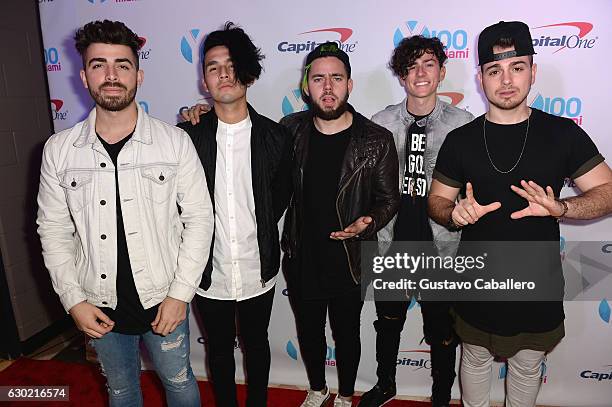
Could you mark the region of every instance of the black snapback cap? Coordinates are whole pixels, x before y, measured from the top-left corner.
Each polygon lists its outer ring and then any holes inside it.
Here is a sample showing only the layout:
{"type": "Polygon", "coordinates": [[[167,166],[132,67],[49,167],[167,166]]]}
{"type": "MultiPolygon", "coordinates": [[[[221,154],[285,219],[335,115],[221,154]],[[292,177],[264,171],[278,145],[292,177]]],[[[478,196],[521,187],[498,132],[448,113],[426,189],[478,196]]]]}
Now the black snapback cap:
{"type": "Polygon", "coordinates": [[[525,23],[518,21],[507,22],[501,21],[485,28],[478,37],[478,49],[479,65],[481,66],[487,63],[513,57],[525,56],[536,54],[533,47],[533,43],[529,28],[525,23]],[[513,40],[514,44],[514,50],[501,53],[493,53],[493,45],[501,38],[508,38],[513,40]]]}
{"type": "Polygon", "coordinates": [[[351,78],[351,68],[348,54],[340,48],[336,42],[326,42],[319,45],[307,55],[304,67],[304,74],[302,82],[302,88],[307,87],[307,80],[308,72],[313,61],[319,58],[326,57],[336,57],[343,63],[346,69],[348,78],[351,78]]]}

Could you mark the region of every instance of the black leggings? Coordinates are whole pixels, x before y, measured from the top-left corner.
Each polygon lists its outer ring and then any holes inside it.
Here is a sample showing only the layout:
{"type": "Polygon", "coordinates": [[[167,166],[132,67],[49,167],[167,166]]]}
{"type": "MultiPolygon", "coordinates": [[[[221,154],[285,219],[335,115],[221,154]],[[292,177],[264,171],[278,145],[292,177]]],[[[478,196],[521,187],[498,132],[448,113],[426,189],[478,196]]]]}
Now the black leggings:
{"type": "Polygon", "coordinates": [[[236,395],[234,349],[236,334],[236,315],[238,320],[240,335],[245,356],[247,387],[247,407],[265,407],[267,402],[267,390],[270,366],[270,349],[268,339],[268,329],[275,289],[273,288],[261,295],[244,301],[210,299],[196,296],[196,303],[199,310],[206,335],[208,362],[217,405],[221,407],[238,407],[236,395]]]}
{"type": "Polygon", "coordinates": [[[305,365],[311,389],[318,391],[324,389],[326,384],[325,375],[325,368],[327,349],[325,334],[326,317],[329,312],[330,325],[335,345],[335,356],[339,382],[339,393],[343,396],[352,396],[360,358],[361,347],[360,338],[360,317],[363,303],[360,290],[356,289],[344,294],[328,299],[320,299],[310,300],[291,298],[296,320],[298,338],[302,358],[305,365]]]}

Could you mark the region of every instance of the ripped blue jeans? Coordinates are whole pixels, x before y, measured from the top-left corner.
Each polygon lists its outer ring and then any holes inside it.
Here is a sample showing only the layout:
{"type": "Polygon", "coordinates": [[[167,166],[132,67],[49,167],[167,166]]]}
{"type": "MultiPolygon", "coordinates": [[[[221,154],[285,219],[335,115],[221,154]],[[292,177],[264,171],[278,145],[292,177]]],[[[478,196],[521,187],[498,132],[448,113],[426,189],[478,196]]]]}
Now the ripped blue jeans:
{"type": "Polygon", "coordinates": [[[140,384],[140,371],[141,367],[139,345],[141,339],[146,347],[160,379],[164,386],[168,407],[180,407],[201,406],[198,386],[190,364],[189,324],[188,317],[170,334],[164,337],[149,331],[141,335],[129,335],[111,332],[98,339],[93,339],[91,342],[97,353],[103,372],[106,376],[109,398],[111,407],[142,406],[143,402],[140,384]]]}

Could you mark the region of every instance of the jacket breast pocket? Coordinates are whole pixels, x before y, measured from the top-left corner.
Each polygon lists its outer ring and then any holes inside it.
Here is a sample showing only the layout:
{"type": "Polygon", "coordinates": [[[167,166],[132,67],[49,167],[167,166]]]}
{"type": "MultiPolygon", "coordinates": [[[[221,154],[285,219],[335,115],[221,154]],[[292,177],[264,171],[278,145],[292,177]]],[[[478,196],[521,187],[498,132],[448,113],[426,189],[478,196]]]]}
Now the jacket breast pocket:
{"type": "Polygon", "coordinates": [[[158,166],[143,167],[141,171],[143,186],[143,194],[145,198],[157,203],[164,203],[169,199],[173,192],[176,175],[176,169],[171,166],[158,166]]]}
{"type": "Polygon", "coordinates": [[[93,173],[89,171],[69,171],[64,174],[60,183],[60,186],[64,188],[66,194],[67,202],[71,212],[75,213],[81,211],[84,207],[88,205],[91,199],[93,173]]]}

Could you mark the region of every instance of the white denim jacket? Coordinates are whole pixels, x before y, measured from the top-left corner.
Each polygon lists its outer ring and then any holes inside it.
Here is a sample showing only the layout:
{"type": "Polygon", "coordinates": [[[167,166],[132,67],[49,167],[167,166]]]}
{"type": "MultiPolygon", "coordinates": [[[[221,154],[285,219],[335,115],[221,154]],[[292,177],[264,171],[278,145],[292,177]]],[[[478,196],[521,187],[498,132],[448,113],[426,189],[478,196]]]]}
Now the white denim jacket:
{"type": "MultiPolygon", "coordinates": [[[[191,301],[195,294],[208,258],[214,224],[213,210],[203,169],[189,136],[182,130],[151,117],[139,107],[135,132],[118,155],[118,175],[123,221],[134,282],[142,305],[146,309],[158,304],[167,296],[187,302],[191,301]]],[[[116,281],[117,247],[115,169],[113,163],[95,132],[96,112],[94,108],[86,120],[49,138],[44,147],[38,197],[38,227],[45,264],[50,273],[54,287],[66,311],[83,300],[96,306],[115,308],[117,304],[116,281]]]]}

